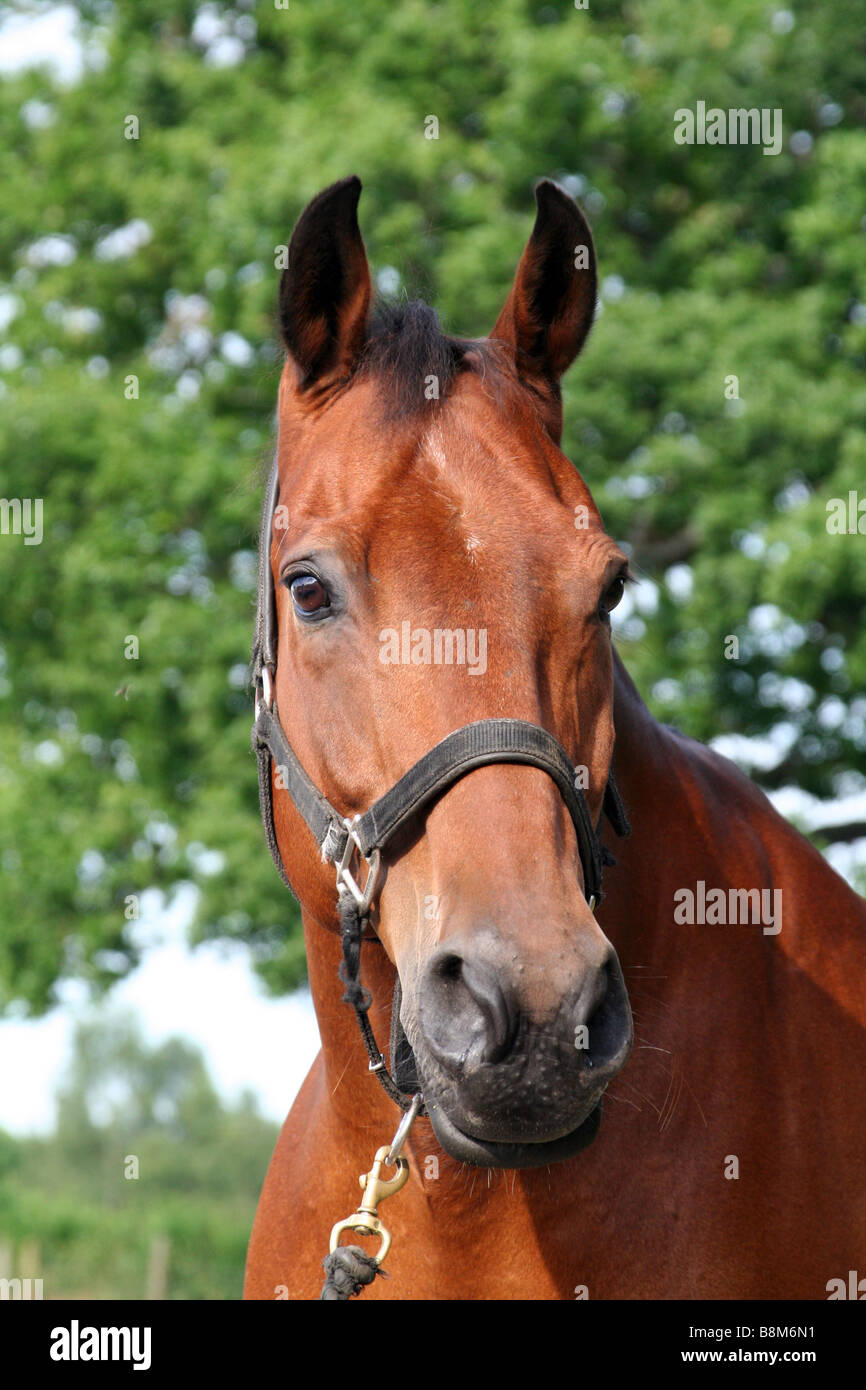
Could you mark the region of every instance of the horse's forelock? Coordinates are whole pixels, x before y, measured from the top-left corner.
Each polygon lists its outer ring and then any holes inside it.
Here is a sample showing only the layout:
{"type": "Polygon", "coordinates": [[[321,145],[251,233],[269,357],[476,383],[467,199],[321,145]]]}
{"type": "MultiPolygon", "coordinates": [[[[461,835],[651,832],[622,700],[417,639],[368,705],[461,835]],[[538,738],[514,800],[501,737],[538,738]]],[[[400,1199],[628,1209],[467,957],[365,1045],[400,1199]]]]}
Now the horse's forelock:
{"type": "Polygon", "coordinates": [[[444,398],[455,377],[469,366],[468,349],[479,345],[450,337],[442,329],[435,311],[423,301],[410,301],[399,304],[379,304],[374,311],[358,369],[359,375],[373,375],[380,378],[384,389],[386,414],[390,418],[403,418],[429,407],[431,403],[444,398]]]}

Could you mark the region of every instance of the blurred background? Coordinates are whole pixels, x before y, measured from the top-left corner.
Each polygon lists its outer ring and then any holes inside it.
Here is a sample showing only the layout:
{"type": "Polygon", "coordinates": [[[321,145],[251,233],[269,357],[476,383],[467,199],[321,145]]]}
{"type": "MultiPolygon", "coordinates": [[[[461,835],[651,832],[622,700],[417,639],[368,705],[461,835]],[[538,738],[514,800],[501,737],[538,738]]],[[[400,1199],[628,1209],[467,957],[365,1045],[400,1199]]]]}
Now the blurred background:
{"type": "Polygon", "coordinates": [[[348,172],[364,179],[361,223],[381,294],[430,299],[450,332],[480,336],[494,324],[533,221],[535,180],[553,176],[581,202],[593,227],[601,273],[600,314],[586,353],[565,383],[565,444],[641,580],[613,616],[621,652],[654,713],[735,758],[862,892],[866,870],[866,535],[828,532],[828,505],[854,491],[866,506],[866,12],[860,0],[778,6],[769,0],[590,2],[309,0],[196,4],[175,0],[92,0],[78,4],[0,5],[0,496],[42,500],[44,536],[37,546],[7,526],[0,551],[0,1276],[43,1277],[45,1297],[237,1298],[258,1191],[280,1122],[317,1048],[296,907],[273,871],[260,829],[246,679],[254,616],[257,528],[280,366],[274,318],[278,255],[307,199],[348,172]],[[677,145],[674,112],[697,105],[781,109],[782,147],[677,145]]]}

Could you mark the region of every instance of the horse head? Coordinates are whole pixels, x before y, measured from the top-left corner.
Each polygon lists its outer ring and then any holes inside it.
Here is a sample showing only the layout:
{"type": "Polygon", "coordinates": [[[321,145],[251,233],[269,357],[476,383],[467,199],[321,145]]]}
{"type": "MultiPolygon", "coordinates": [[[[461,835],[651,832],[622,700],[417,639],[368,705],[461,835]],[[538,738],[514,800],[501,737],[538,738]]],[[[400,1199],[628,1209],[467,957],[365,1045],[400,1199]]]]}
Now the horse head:
{"type": "MultiPolygon", "coordinates": [[[[515,718],[549,732],[567,753],[593,827],[601,820],[614,743],[612,651],[609,616],[628,578],[626,557],[608,535],[584,479],[562,451],[560,379],[587,338],[596,306],[596,269],[590,230],[575,203],[552,182],[537,186],[537,219],[506,301],[488,339],[448,337],[427,305],[406,303],[371,312],[371,276],[356,216],[361,183],[351,177],[324,191],[306,208],[294,232],[280,290],[280,321],[287,354],[279,390],[276,472],[280,502],[264,549],[276,595],[276,708],[288,739],[310,780],[346,818],[364,812],[446,735],[481,720],[515,718]]],[[[408,1046],[436,1135],[453,1158],[486,1166],[531,1166],[570,1156],[590,1142],[598,1129],[602,1093],[629,1057],[632,1017],[617,955],[587,902],[586,865],[562,791],[538,765],[497,760],[472,769],[406,821],[384,849],[370,923],[398,973],[399,1042],[408,1046]]],[[[272,794],[279,855],[308,920],[339,930],[333,872],[312,849],[310,835],[274,770],[272,794]]]]}

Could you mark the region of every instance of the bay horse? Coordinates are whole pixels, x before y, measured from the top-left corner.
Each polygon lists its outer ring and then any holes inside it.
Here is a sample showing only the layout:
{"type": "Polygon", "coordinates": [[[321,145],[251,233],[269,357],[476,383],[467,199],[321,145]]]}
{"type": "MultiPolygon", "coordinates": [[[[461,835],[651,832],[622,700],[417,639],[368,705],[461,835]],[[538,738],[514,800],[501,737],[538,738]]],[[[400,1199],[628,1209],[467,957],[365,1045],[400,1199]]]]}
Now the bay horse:
{"type": "MultiPolygon", "coordinates": [[[[626,555],[606,533],[586,482],[561,449],[560,378],[584,345],[598,295],[592,235],[579,207],[551,181],[538,184],[536,221],[503,309],[487,340],[447,337],[428,306],[412,302],[371,312],[371,277],[357,218],[360,181],[349,177],[318,195],[297,222],[280,288],[280,320],[287,356],[279,387],[277,450],[263,537],[257,680],[263,798],[273,854],[300,902],[322,1048],[285,1123],[268,1170],[248,1251],[245,1297],[318,1299],[332,1224],[358,1202],[357,1181],[401,1114],[372,1074],[347,985],[333,860],[353,854],[350,818],[364,814],[440,746],[452,751],[467,729],[493,729],[493,754],[467,761],[422,802],[406,802],[380,854],[355,992],[379,1041],[391,1034],[391,1070],[416,1079],[426,1107],[405,1141],[411,1176],[387,1209],[389,1278],[371,1282],[364,1299],[476,1300],[625,1299],[822,1299],[854,1269],[866,1276],[866,912],[863,901],[733,764],[651,716],[612,647],[609,616],[629,579],[626,555]],[[610,806],[621,835],[597,913],[595,833],[610,806]],[[338,812],[329,829],[311,835],[321,803],[338,812]],[[567,756],[578,798],[558,775],[567,756]]],[[[373,871],[372,834],[353,871],[362,896],[363,858],[373,871]]]]}

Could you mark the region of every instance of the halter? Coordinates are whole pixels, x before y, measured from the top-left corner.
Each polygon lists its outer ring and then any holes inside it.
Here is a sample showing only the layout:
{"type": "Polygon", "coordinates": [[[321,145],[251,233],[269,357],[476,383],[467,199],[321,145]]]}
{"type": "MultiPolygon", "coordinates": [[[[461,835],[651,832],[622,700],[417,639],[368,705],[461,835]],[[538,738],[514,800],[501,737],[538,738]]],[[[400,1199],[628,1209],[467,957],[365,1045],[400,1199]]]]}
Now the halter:
{"type": "MultiPolygon", "coordinates": [[[[389,1097],[406,1112],[416,1098],[402,1091],[388,1071],[366,1014],[373,999],[360,983],[360,951],[363,934],[376,895],[382,852],[400,829],[452,785],[477,767],[501,763],[530,764],[548,774],[557,786],[574,824],[584,879],[585,895],[593,912],[601,900],[603,864],[615,862],[600,840],[570,760],[563,746],[542,727],[519,719],[497,718],[470,723],[449,734],[418,761],[361,816],[343,817],[314,785],[287,740],[276,706],[275,689],[277,658],[276,596],[270,562],[270,547],[280,482],[275,460],[267,491],[260,538],[258,608],[251,676],[255,692],[255,716],[251,739],[257,756],[260,803],[267,844],[284,884],[292,891],[277,841],[274,819],[271,762],[279,769],[281,783],[314,837],[322,859],[335,864],[344,958],[338,974],[347,988],[343,999],[354,1007],[369,1058],[369,1070],[376,1074],[389,1097]],[[366,865],[366,876],[361,884],[351,869],[355,856],[366,865]]],[[[611,771],[605,791],[602,809],[619,837],[630,834],[628,820],[611,771]]],[[[392,1022],[391,1066],[405,1041],[401,1028],[392,1022]]],[[[399,1017],[399,976],[393,1013],[399,1017]]]]}

